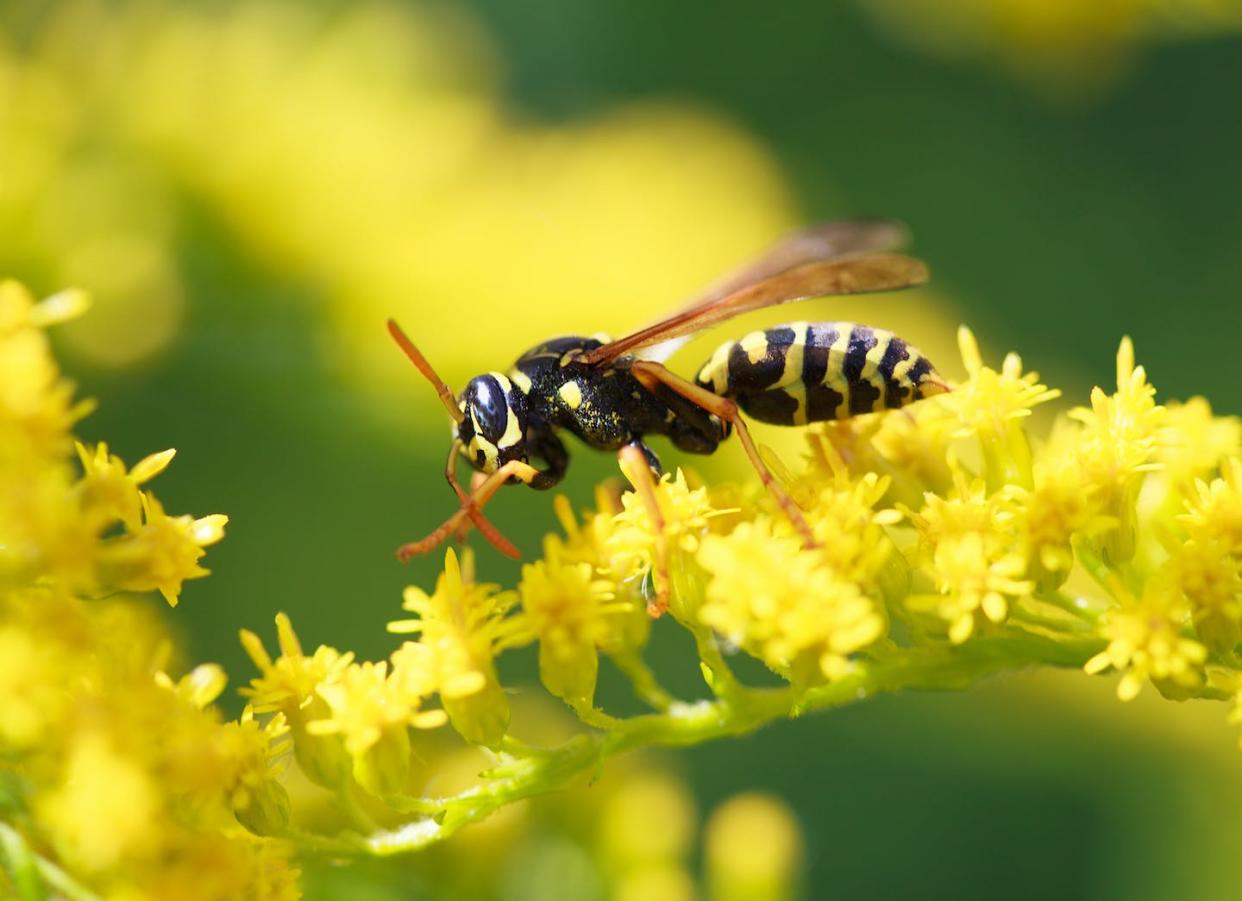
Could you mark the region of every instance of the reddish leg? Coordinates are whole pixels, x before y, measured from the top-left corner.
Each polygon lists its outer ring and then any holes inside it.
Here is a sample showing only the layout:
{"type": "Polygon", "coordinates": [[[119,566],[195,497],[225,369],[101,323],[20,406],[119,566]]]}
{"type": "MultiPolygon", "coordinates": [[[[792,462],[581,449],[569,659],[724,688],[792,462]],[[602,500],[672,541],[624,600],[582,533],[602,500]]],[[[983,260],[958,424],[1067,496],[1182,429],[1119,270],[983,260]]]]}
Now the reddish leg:
{"type": "Polygon", "coordinates": [[[664,517],[659,506],[654,476],[642,451],[633,444],[627,444],[618,451],[619,464],[646,508],[656,535],[653,579],[656,595],[654,600],[648,602],[647,613],[653,618],[659,618],[668,608],[669,581],[666,538],[664,517]]]}
{"type": "Polygon", "coordinates": [[[780,506],[792,524],[802,536],[806,547],[818,546],[815,538],[800,509],[776,479],[763,461],[735,402],[715,394],[675,374],[662,365],[651,361],[636,361],[631,366],[630,372],[651,391],[660,383],[716,416],[732,424],[750,461],[758,473],[763,484],[780,506]]]}
{"type": "Polygon", "coordinates": [[[471,522],[502,553],[515,559],[521,554],[482,514],[482,509],[500,487],[513,477],[528,483],[540,474],[538,470],[520,461],[510,461],[472,487],[472,492],[468,495],[457,481],[454,471],[456,446],[451,449],[446,477],[459,499],[461,506],[446,522],[428,536],[418,541],[406,543],[396,550],[398,561],[405,562],[412,556],[429,552],[442,543],[451,535],[471,522]]]}

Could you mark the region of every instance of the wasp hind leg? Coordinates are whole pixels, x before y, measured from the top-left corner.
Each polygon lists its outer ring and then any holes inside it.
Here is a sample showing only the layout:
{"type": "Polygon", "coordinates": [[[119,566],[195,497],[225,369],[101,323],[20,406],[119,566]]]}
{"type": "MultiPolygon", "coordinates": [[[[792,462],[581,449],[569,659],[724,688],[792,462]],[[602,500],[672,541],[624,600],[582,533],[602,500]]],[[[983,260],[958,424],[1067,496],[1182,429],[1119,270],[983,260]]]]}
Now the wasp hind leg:
{"type": "Polygon", "coordinates": [[[733,426],[750,461],[760,476],[761,481],[802,537],[807,547],[816,547],[818,543],[801,510],[776,479],[763,461],[735,402],[705,389],[676,375],[661,364],[650,361],[637,361],[632,364],[631,373],[651,391],[659,385],[665,386],[733,426]]]}
{"type": "Polygon", "coordinates": [[[664,517],[659,504],[656,488],[662,470],[657,455],[639,439],[634,439],[618,450],[619,464],[647,511],[655,536],[652,577],[656,598],[648,600],[647,611],[652,618],[659,618],[668,608],[669,584],[667,536],[664,517]]]}

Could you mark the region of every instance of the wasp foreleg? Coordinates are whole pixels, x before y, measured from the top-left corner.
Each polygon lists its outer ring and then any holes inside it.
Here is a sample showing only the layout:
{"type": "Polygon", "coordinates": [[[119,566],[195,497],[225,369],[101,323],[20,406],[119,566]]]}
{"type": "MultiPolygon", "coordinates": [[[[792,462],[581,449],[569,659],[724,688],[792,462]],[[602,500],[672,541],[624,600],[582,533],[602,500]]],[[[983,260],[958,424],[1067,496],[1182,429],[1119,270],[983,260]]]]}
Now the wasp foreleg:
{"type": "Polygon", "coordinates": [[[657,385],[662,384],[733,426],[750,461],[758,473],[765,487],[781,507],[792,524],[802,536],[806,547],[818,546],[814,535],[800,509],[776,479],[763,461],[735,402],[715,394],[675,374],[662,365],[651,361],[635,361],[629,371],[650,390],[654,391],[657,385]]]}
{"type": "Polygon", "coordinates": [[[397,559],[404,563],[413,556],[429,552],[444,541],[469,519],[500,552],[515,559],[521,556],[518,550],[483,517],[482,510],[498,489],[512,478],[531,485],[544,473],[524,462],[515,460],[506,463],[489,475],[469,495],[461,488],[450,468],[446,474],[458,497],[461,507],[443,524],[424,539],[402,545],[396,552],[397,559]]]}

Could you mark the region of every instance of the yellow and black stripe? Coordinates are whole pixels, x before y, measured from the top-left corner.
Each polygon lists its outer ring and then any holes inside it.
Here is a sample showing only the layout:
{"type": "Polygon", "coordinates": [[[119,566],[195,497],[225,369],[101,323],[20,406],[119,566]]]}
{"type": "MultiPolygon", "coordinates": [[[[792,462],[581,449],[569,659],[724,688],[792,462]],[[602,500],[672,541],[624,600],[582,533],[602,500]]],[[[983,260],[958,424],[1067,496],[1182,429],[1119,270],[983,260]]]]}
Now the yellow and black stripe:
{"type": "Polygon", "coordinates": [[[848,323],[812,323],[800,322],[755,332],[720,346],[698,373],[697,384],[721,396],[735,399],[744,412],[757,420],[779,425],[798,425],[899,408],[913,401],[948,390],[926,356],[889,331],[848,323]]]}

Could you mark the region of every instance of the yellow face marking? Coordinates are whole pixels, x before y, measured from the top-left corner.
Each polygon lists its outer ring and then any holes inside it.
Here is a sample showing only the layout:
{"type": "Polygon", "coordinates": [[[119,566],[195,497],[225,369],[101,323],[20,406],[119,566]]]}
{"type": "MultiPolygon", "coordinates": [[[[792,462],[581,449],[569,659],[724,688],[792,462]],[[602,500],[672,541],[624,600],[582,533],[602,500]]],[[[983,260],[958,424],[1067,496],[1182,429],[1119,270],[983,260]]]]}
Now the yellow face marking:
{"type": "Polygon", "coordinates": [[[523,372],[519,369],[515,368],[509,372],[509,376],[515,386],[524,394],[529,394],[532,387],[531,379],[523,372]]]}
{"type": "Polygon", "coordinates": [[[805,348],[808,335],[809,326],[807,322],[796,322],[787,326],[794,331],[793,340],[786,352],[782,375],[773,387],[790,388],[801,383],[805,348]]]}
{"type": "Polygon", "coordinates": [[[612,339],[610,335],[604,332],[597,332],[591,336],[592,339],[601,343],[602,344],[610,343],[612,339]]]}
{"type": "Polygon", "coordinates": [[[562,401],[572,410],[577,410],[581,404],[583,399],[580,386],[577,381],[571,380],[562,385],[558,390],[558,394],[562,401]]]}
{"type": "Polygon", "coordinates": [[[743,337],[738,343],[746,354],[751,364],[758,364],[767,354],[769,343],[763,331],[754,331],[743,337]]]}
{"type": "Polygon", "coordinates": [[[510,448],[517,444],[523,437],[521,428],[518,419],[512,407],[507,407],[507,413],[506,428],[497,445],[501,448],[510,448]]]}
{"type": "Polygon", "coordinates": [[[478,451],[483,450],[484,460],[481,471],[488,474],[495,472],[498,468],[499,454],[497,447],[490,442],[481,434],[476,434],[471,440],[468,446],[469,456],[472,461],[477,461],[478,451]]]}

